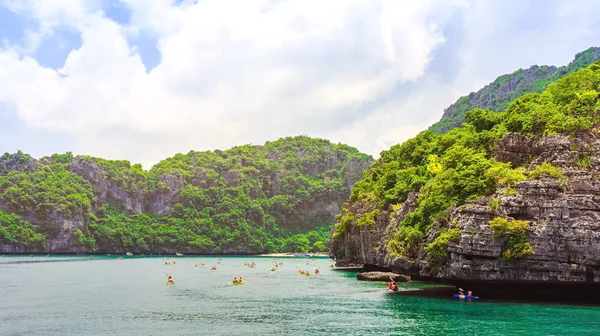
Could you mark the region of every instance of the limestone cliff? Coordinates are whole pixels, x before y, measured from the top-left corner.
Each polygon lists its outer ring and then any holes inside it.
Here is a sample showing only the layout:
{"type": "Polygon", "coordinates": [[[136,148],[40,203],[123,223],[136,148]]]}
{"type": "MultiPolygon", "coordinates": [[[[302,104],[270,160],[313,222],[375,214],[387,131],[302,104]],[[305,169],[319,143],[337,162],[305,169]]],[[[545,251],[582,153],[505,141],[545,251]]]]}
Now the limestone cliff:
{"type": "MultiPolygon", "coordinates": [[[[534,138],[528,138],[519,134],[509,133],[500,140],[493,154],[497,161],[525,164],[530,170],[546,161],[561,169],[566,177],[562,180],[546,175],[516,183],[516,193],[507,196],[500,188],[492,195],[475,200],[452,210],[448,220],[440,220],[428,231],[425,246],[435,240],[442,228],[459,228],[460,238],[447,244],[448,258],[443,267],[436,269],[428,266],[427,256],[423,249],[407,256],[399,256],[389,252],[387,244],[398,230],[405,216],[416,208],[417,193],[411,194],[398,211],[383,211],[373,224],[362,228],[354,226],[333,243],[332,255],[337,257],[340,262],[362,263],[390,269],[410,275],[445,279],[457,284],[485,291],[485,287],[477,287],[477,282],[542,283],[600,283],[600,139],[595,131],[574,137],[559,135],[534,138]],[[495,217],[501,217],[524,220],[530,223],[527,233],[527,239],[533,248],[534,254],[530,254],[521,259],[507,260],[502,256],[507,244],[508,237],[495,237],[489,223],[495,217]]],[[[359,202],[353,205],[355,213],[361,213],[363,204],[359,202]]]]}
{"type": "MultiPolygon", "coordinates": [[[[128,251],[142,253],[260,253],[288,248],[286,239],[295,234],[303,234],[332,222],[353,186],[373,159],[348,146],[302,136],[285,138],[259,146],[245,145],[222,151],[191,152],[163,160],[148,171],[127,162],[68,154],[57,154],[37,160],[21,152],[0,157],[0,253],[65,252],[91,252],[108,253],[128,251]]],[[[301,240],[299,245],[289,242],[289,248],[306,248],[301,240]]],[[[324,242],[316,248],[325,249],[324,242]]],[[[311,239],[318,240],[313,232],[311,239]]]]}
{"type": "Polygon", "coordinates": [[[467,123],[444,134],[425,131],[402,144],[392,146],[363,173],[363,179],[355,184],[350,198],[336,219],[332,233],[332,255],[341,263],[361,263],[374,267],[387,268],[413,276],[444,279],[460,286],[467,286],[490,293],[503,286],[524,285],[527,292],[554,291],[553,285],[567,286],[572,290],[584,289],[600,293],[600,61],[551,83],[543,93],[530,93],[512,102],[506,111],[501,113],[476,108],[466,113],[467,123]]]}

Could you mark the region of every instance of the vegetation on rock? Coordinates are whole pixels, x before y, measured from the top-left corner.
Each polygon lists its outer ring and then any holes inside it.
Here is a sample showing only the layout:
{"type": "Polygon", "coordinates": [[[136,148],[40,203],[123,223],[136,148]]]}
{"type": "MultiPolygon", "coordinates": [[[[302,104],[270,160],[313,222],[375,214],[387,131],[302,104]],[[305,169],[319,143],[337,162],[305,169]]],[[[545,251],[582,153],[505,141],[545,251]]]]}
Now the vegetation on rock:
{"type": "Polygon", "coordinates": [[[55,239],[61,230],[69,235],[69,245],[86,247],[88,251],[107,252],[130,251],[142,253],[180,251],[203,253],[305,251],[323,251],[327,249],[330,229],[335,209],[349,196],[351,186],[372,158],[347,145],[333,144],[326,140],[301,136],[284,138],[258,146],[249,145],[234,147],[230,149],[179,154],[158,163],[147,172],[140,165],[66,153],[36,160],[22,153],[6,154],[0,160],[0,222],[0,242],[24,246],[43,246],[45,241],[55,239]],[[80,223],[69,232],[61,225],[65,220],[80,223]]]}
{"type": "Polygon", "coordinates": [[[428,128],[435,133],[445,133],[459,126],[466,121],[466,113],[476,107],[498,112],[505,111],[512,101],[529,93],[539,93],[543,91],[552,83],[568,74],[588,66],[596,61],[600,60],[600,48],[592,47],[576,55],[574,60],[566,66],[557,68],[553,66],[533,66],[527,70],[520,69],[510,74],[500,76],[494,81],[477,92],[460,98],[445,110],[441,120],[428,128]]]}
{"type": "MultiPolygon", "coordinates": [[[[452,210],[470,200],[476,200],[500,191],[510,194],[515,193],[516,184],[526,179],[535,179],[545,174],[558,179],[560,185],[566,179],[559,168],[547,163],[533,167],[527,161],[521,167],[514,167],[509,163],[496,161],[492,156],[497,141],[509,133],[515,133],[531,137],[541,137],[557,133],[572,135],[590,131],[600,123],[600,62],[566,76],[552,84],[542,93],[529,93],[511,103],[506,111],[501,113],[476,108],[466,114],[468,122],[444,134],[436,134],[429,129],[400,145],[396,145],[381,153],[381,157],[363,173],[363,179],[355,184],[350,199],[344,206],[335,226],[334,239],[344,239],[337,230],[348,230],[354,226],[359,227],[355,212],[364,209],[378,209],[382,211],[395,211],[411,192],[419,192],[415,209],[404,216],[397,231],[387,246],[392,255],[413,256],[424,247],[432,267],[438,266],[445,261],[447,242],[459,236],[455,228],[441,234],[426,247],[426,235],[436,222],[448,224],[452,210]]],[[[506,225],[510,236],[504,258],[511,259],[520,258],[532,252],[531,246],[526,243],[526,227],[516,220],[506,225]]]]}
{"type": "Polygon", "coordinates": [[[529,226],[528,221],[518,220],[509,220],[502,217],[498,217],[491,220],[489,223],[493,233],[494,237],[499,238],[507,236],[509,237],[505,250],[502,255],[503,259],[519,259],[529,254],[534,254],[534,251],[531,245],[527,240],[526,230],[529,226]]]}
{"type": "Polygon", "coordinates": [[[425,247],[424,250],[426,252],[428,260],[428,266],[434,269],[438,269],[444,266],[449,256],[448,250],[448,246],[449,242],[456,242],[460,239],[461,235],[461,230],[457,228],[453,228],[449,230],[443,230],[436,239],[425,247]]]}

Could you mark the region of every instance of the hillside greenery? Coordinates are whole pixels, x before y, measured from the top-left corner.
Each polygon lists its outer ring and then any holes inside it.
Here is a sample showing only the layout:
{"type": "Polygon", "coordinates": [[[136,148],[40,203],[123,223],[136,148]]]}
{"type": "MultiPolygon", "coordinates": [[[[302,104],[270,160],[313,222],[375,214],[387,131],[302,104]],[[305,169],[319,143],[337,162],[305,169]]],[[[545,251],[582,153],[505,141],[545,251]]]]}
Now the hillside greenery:
{"type": "Polygon", "coordinates": [[[552,83],[568,74],[586,67],[600,59],[600,48],[592,47],[576,55],[573,61],[567,65],[558,68],[551,66],[533,66],[528,69],[520,69],[510,74],[502,75],[476,93],[474,92],[460,98],[453,104],[447,108],[442,118],[428,129],[435,133],[445,133],[459,126],[466,121],[466,113],[475,108],[485,108],[491,111],[501,112],[506,110],[511,102],[517,98],[529,93],[541,93],[552,83]]]}
{"type": "MultiPolygon", "coordinates": [[[[345,203],[335,225],[334,239],[343,239],[343,233],[353,226],[362,226],[361,219],[370,213],[354,213],[352,209],[398,210],[411,192],[418,192],[416,209],[404,216],[399,229],[388,245],[390,252],[396,256],[414,257],[422,248],[428,253],[431,268],[438,266],[445,261],[442,251],[449,242],[460,236],[455,229],[443,232],[429,246],[425,246],[426,234],[438,220],[444,222],[449,226],[449,211],[471,200],[493,194],[499,189],[508,194],[513,193],[515,183],[527,179],[534,179],[544,175],[563,181],[564,177],[561,170],[548,162],[536,167],[512,167],[510,163],[496,162],[491,155],[497,140],[510,132],[536,137],[559,133],[573,135],[580,132],[590,132],[600,123],[600,61],[586,68],[566,76],[551,85],[542,93],[529,93],[511,103],[506,111],[499,113],[488,110],[474,109],[467,113],[468,123],[445,134],[437,134],[428,129],[402,144],[396,145],[381,153],[381,157],[363,173],[363,179],[354,185],[349,202],[345,203]]],[[[519,258],[533,252],[525,242],[527,226],[520,222],[510,222],[506,220],[498,225],[499,221],[493,223],[496,233],[506,225],[504,234],[510,234],[508,250],[504,258],[519,258]]]]}
{"type": "Polygon", "coordinates": [[[3,162],[29,162],[32,168],[17,169],[15,165],[0,176],[0,210],[0,241],[28,247],[42,245],[59,233],[58,223],[65,219],[74,220],[80,219],[86,224],[73,232],[69,244],[83,247],[92,252],[130,251],[144,253],[179,251],[203,253],[252,253],[294,251],[327,251],[333,216],[323,209],[333,202],[340,206],[350,193],[348,176],[356,169],[368,165],[372,158],[347,145],[332,143],[326,140],[300,136],[279,139],[261,146],[247,145],[234,147],[230,149],[179,154],[158,163],[147,171],[137,164],[132,165],[127,161],[106,160],[87,156],[74,156],[70,153],[53,155],[36,161],[24,153],[4,154],[3,162]],[[138,213],[126,207],[122,200],[113,195],[108,201],[101,201],[98,179],[123,192],[131,199],[144,199],[144,212],[138,213]],[[162,197],[171,201],[168,213],[157,214],[152,207],[152,201],[162,197]],[[183,184],[174,191],[164,180],[169,176],[183,184]],[[98,173],[92,179],[88,170],[98,173]]]}

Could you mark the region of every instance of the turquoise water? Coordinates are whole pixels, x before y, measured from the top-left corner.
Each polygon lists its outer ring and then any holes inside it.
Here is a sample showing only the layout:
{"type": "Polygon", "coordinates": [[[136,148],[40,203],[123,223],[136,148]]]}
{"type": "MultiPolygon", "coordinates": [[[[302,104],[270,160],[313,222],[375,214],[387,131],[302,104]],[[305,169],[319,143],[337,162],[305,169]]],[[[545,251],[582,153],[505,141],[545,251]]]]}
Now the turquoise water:
{"type": "MultiPolygon", "coordinates": [[[[332,260],[316,259],[310,262],[321,268],[321,274],[307,277],[297,275],[297,268],[313,269],[305,263],[292,258],[281,258],[285,263],[275,275],[267,272],[272,264],[272,258],[246,257],[222,257],[222,264],[218,266],[216,257],[177,257],[176,265],[164,266],[164,259],[129,257],[119,260],[114,257],[53,257],[0,257],[0,280],[5,286],[0,295],[0,335],[336,335],[600,335],[600,307],[590,306],[496,302],[463,302],[455,300],[389,293],[381,283],[357,282],[354,273],[331,270],[327,266],[332,260]],[[235,276],[248,280],[246,285],[233,287],[229,282],[235,276]],[[217,271],[211,272],[208,267],[193,267],[202,262],[217,266],[217,271]],[[172,275],[176,283],[171,286],[166,285],[166,274],[172,275]],[[256,269],[246,268],[243,263],[256,261],[256,269]]],[[[423,287],[420,283],[414,282],[402,288],[423,287]]]]}

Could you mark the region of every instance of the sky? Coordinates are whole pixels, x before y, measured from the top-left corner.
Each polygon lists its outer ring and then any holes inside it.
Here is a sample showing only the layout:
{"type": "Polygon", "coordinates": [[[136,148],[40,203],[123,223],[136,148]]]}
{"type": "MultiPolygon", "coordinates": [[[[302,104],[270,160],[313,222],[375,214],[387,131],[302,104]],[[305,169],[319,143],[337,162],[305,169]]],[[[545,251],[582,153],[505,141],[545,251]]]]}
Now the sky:
{"type": "Polygon", "coordinates": [[[419,1],[363,0],[0,0],[0,153],[21,151],[40,157],[68,151],[110,159],[123,159],[149,167],[167,157],[193,150],[226,149],[239,144],[262,144],[285,136],[306,135],[348,144],[376,157],[392,145],[407,140],[440,119],[444,109],[461,96],[477,90],[503,74],[534,65],[567,65],[576,53],[600,44],[600,8],[595,0],[425,0],[419,1]]]}

